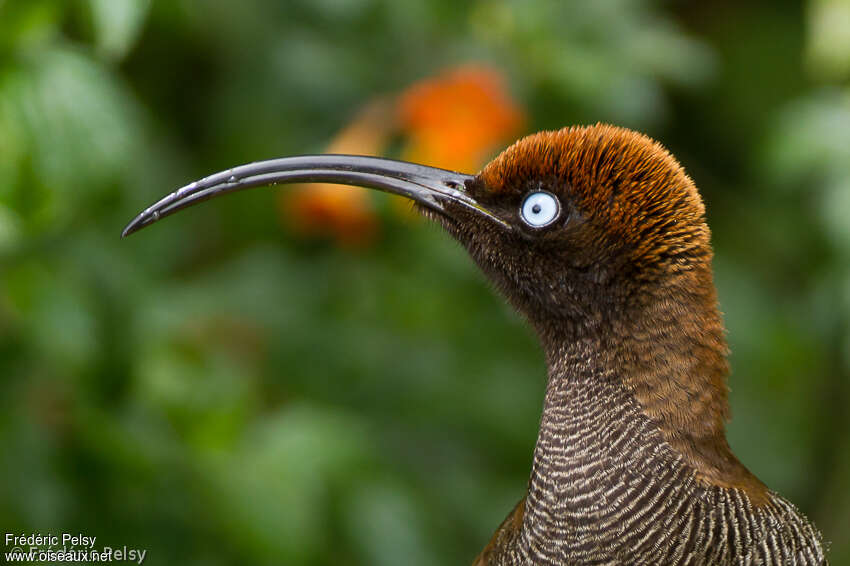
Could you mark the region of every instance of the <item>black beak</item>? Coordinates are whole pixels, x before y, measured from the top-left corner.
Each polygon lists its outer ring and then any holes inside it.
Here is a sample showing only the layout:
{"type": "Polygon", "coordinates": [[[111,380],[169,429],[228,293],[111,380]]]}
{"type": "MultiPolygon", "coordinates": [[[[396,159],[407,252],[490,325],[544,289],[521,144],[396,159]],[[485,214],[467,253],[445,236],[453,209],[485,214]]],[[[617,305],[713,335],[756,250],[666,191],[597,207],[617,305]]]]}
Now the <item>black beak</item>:
{"type": "Polygon", "coordinates": [[[406,197],[421,205],[451,218],[445,205],[452,203],[466,207],[494,221],[506,229],[511,226],[484,208],[465,191],[474,176],[406,162],[373,157],[344,155],[307,155],[257,162],[220,172],[185,186],[166,196],[143,211],[127,225],[122,234],[124,237],[182,209],[219,195],[252,187],[299,182],[322,182],[367,187],[406,197]]]}

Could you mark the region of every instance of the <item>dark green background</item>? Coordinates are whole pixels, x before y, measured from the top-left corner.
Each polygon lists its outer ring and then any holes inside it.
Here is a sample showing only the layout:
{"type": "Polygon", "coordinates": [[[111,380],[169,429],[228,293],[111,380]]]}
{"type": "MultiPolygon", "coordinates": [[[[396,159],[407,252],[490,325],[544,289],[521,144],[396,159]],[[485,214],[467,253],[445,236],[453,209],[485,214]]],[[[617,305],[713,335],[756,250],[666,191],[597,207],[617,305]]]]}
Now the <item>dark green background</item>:
{"type": "Polygon", "coordinates": [[[524,323],[497,299],[460,249],[436,228],[382,212],[381,236],[371,246],[354,250],[293,236],[279,221],[274,190],[260,190],[232,196],[182,214],[125,241],[117,237],[126,221],[163,193],[205,174],[246,161],[321,150],[364,102],[460,63],[478,62],[502,69],[529,118],[528,131],[601,121],[637,128],[662,141],[681,160],[705,196],[716,249],[716,277],[732,350],[730,442],[747,467],[812,517],[832,542],[833,564],[850,564],[850,220],[850,30],[836,14],[850,12],[847,0],[794,2],[502,1],[297,0],[287,1],[0,0],[0,492],[0,526],[4,532],[82,532],[103,546],[147,548],[147,564],[468,564],[525,488],[546,379],[541,354],[524,323]]]}

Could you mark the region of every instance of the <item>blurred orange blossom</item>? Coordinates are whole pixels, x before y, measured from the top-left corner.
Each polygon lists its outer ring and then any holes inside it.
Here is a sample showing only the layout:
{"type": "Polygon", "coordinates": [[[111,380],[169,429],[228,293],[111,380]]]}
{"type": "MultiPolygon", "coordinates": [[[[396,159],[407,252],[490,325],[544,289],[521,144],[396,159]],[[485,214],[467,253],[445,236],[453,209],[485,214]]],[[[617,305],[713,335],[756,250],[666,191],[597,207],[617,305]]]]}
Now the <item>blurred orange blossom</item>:
{"type": "MultiPolygon", "coordinates": [[[[304,235],[332,236],[338,243],[349,246],[359,246],[371,242],[376,233],[377,219],[369,191],[359,187],[317,183],[301,185],[290,192],[284,191],[280,192],[283,211],[287,213],[290,223],[297,232],[304,235]]],[[[371,102],[357,114],[351,123],[338,133],[326,149],[326,153],[379,155],[395,127],[393,103],[383,98],[371,102]]]]}
{"type": "Polygon", "coordinates": [[[498,145],[517,136],[524,123],[524,114],[507,92],[503,75],[494,69],[478,66],[465,66],[448,71],[438,76],[415,83],[402,94],[399,101],[399,121],[409,140],[403,154],[404,159],[438,167],[470,173],[477,172],[498,145]]]}
{"type": "MultiPolygon", "coordinates": [[[[448,70],[436,76],[414,83],[394,99],[381,98],[373,101],[357,114],[350,124],[337,134],[326,149],[328,153],[379,155],[385,150],[392,136],[401,134],[404,140],[401,158],[423,164],[466,172],[476,172],[499,145],[512,140],[521,130],[525,120],[524,113],[509,95],[503,75],[498,70],[478,65],[468,65],[448,70]]],[[[364,189],[323,184],[305,185],[282,198],[291,224],[301,234],[333,236],[342,245],[362,245],[373,240],[377,229],[377,220],[370,192],[364,189]]],[[[410,211],[409,202],[398,197],[396,210],[410,211]]]]}

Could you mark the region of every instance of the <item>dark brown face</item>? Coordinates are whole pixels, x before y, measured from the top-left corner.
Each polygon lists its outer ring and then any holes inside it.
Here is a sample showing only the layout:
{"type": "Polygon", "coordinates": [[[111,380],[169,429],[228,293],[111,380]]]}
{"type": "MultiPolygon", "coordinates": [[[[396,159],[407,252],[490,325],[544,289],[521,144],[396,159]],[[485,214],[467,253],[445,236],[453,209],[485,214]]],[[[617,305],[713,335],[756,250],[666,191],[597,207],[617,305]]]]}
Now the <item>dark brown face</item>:
{"type": "Polygon", "coordinates": [[[602,125],[539,133],[518,141],[485,167],[467,186],[467,194],[505,224],[501,225],[462,207],[451,206],[447,215],[428,212],[467,248],[472,257],[517,308],[531,318],[559,315],[573,319],[591,319],[627,311],[628,302],[642,300],[641,293],[651,281],[653,289],[710,260],[709,232],[704,220],[704,208],[694,185],[671,155],[649,138],[627,130],[602,125]]]}

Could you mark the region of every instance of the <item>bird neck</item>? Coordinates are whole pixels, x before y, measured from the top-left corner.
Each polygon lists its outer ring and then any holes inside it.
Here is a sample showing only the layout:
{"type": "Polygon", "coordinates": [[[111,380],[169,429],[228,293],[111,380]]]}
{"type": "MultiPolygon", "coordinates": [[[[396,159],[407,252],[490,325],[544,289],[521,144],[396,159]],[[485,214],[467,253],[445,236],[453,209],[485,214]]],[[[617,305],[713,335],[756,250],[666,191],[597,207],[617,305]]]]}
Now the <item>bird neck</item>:
{"type": "Polygon", "coordinates": [[[627,307],[612,310],[618,314],[595,317],[594,325],[564,324],[559,329],[550,327],[541,332],[550,371],[542,422],[553,435],[601,434],[600,426],[628,430],[637,418],[644,419],[657,434],[643,436],[648,448],[657,452],[657,443],[669,446],[673,455],[695,471],[697,478],[709,485],[744,489],[755,504],[766,501],[766,487],[739,462],[730,449],[725,435],[725,424],[728,419],[727,383],[728,367],[724,327],[717,306],[716,292],[711,277],[710,264],[676,274],[664,282],[631,297],[627,307]],[[584,430],[577,428],[579,421],[570,421],[574,430],[566,431],[557,415],[563,415],[566,406],[571,411],[585,410],[604,417],[593,431],[590,420],[584,420],[584,430]]]}
{"type": "Polygon", "coordinates": [[[566,343],[550,361],[550,375],[527,495],[505,521],[484,553],[490,564],[562,564],[595,563],[731,565],[736,564],[824,564],[822,537],[806,518],[783,499],[765,490],[725,485],[698,469],[691,459],[672,443],[658,422],[650,418],[635,394],[624,384],[620,367],[611,366],[593,338],[566,343]]]}

